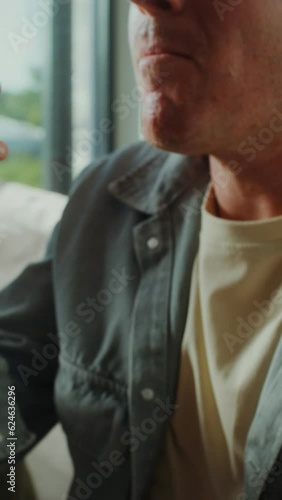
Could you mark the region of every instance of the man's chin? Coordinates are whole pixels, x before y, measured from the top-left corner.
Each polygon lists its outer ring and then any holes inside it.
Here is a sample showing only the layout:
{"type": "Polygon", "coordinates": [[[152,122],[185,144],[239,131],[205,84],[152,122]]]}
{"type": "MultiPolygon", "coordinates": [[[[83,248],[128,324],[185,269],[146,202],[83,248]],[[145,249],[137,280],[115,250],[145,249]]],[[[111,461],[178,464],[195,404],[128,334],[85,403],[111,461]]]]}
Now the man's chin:
{"type": "Polygon", "coordinates": [[[187,113],[182,107],[166,97],[162,95],[149,96],[143,101],[141,117],[142,127],[142,132],[145,140],[153,146],[171,152],[194,155],[202,154],[202,145],[198,143],[202,135],[196,124],[197,120],[191,120],[191,114],[187,113]],[[190,115],[189,121],[186,117],[190,115]]]}
{"type": "Polygon", "coordinates": [[[183,144],[180,131],[176,131],[176,123],[175,125],[169,120],[167,121],[164,116],[161,117],[149,115],[143,115],[142,120],[142,131],[144,139],[151,145],[158,148],[171,152],[181,152],[183,144]]]}
{"type": "Polygon", "coordinates": [[[150,144],[152,146],[170,152],[180,152],[179,149],[179,144],[176,144],[175,141],[171,140],[171,137],[164,136],[164,135],[160,133],[156,133],[156,131],[153,132],[147,128],[143,128],[143,136],[146,142],[150,144]]]}
{"type": "Polygon", "coordinates": [[[156,126],[156,124],[149,123],[145,121],[142,125],[142,131],[144,139],[152,146],[169,152],[177,153],[187,155],[200,155],[205,154],[202,147],[197,143],[196,138],[191,137],[187,141],[187,136],[184,136],[181,130],[177,131],[176,129],[172,130],[171,127],[165,127],[164,123],[160,126],[156,126]]]}

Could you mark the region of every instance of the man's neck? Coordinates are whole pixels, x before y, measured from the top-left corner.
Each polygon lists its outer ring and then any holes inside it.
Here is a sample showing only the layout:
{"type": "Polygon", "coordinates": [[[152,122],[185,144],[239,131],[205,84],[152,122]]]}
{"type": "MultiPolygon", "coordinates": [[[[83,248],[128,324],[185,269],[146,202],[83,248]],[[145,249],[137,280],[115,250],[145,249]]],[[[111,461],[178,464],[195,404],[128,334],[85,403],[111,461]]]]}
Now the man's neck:
{"type": "Polygon", "coordinates": [[[209,156],[211,180],[214,190],[218,213],[221,218],[232,220],[261,220],[282,215],[282,166],[263,169],[258,166],[250,165],[242,167],[239,172],[233,171],[228,167],[228,163],[224,163],[215,157],[209,156]]]}

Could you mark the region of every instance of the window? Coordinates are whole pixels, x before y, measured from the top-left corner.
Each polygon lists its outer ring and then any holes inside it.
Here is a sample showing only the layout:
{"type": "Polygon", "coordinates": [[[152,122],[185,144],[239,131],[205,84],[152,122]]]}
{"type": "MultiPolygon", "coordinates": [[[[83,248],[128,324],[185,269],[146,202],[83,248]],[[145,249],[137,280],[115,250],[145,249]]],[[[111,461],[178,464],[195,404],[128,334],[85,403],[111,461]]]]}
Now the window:
{"type": "Polygon", "coordinates": [[[74,2],[63,0],[24,0],[14,0],[5,4],[5,16],[0,17],[0,31],[1,35],[0,56],[2,71],[2,94],[0,98],[0,139],[6,141],[10,150],[9,158],[1,168],[1,178],[44,187],[64,193],[68,191],[72,179],[81,169],[100,155],[112,151],[111,105],[111,68],[113,62],[111,56],[111,34],[112,4],[111,0],[81,0],[74,2]]]}
{"type": "Polygon", "coordinates": [[[43,100],[44,78],[44,58],[46,43],[46,30],[37,28],[31,21],[36,12],[36,2],[29,0],[14,0],[5,4],[5,15],[0,16],[0,31],[1,35],[0,52],[2,94],[0,98],[0,138],[9,144],[10,153],[9,159],[1,165],[1,177],[9,181],[17,181],[36,186],[42,185],[42,159],[43,145],[45,138],[45,131],[43,125],[43,100]]]}
{"type": "Polygon", "coordinates": [[[98,157],[111,151],[113,147],[113,132],[114,126],[111,106],[112,98],[113,63],[112,56],[112,37],[113,33],[112,24],[112,3],[108,0],[81,0],[73,4],[73,131],[73,170],[74,176],[86,165],[98,157]]]}

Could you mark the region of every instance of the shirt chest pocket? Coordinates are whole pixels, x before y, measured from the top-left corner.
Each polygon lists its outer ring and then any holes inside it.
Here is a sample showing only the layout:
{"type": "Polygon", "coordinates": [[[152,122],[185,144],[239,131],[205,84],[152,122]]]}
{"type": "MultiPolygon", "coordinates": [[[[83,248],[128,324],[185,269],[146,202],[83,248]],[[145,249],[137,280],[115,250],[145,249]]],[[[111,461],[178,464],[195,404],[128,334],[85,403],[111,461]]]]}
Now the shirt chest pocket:
{"type": "Polygon", "coordinates": [[[99,374],[94,374],[71,365],[67,362],[62,361],[57,377],[55,387],[55,400],[58,415],[64,430],[70,443],[84,453],[98,460],[106,460],[113,450],[120,453],[125,454],[127,448],[123,443],[123,436],[128,433],[127,401],[127,394],[126,387],[99,374]]]}

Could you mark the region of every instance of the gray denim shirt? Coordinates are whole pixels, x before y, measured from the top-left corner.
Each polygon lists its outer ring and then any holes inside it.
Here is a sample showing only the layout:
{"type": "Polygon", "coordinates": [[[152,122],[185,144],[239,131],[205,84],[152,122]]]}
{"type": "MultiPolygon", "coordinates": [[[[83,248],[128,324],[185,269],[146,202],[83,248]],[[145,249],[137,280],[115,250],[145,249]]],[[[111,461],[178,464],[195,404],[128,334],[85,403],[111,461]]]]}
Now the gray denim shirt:
{"type": "MultiPolygon", "coordinates": [[[[177,409],[175,403],[179,369],[181,343],[187,316],[192,268],[198,248],[201,219],[200,208],[210,178],[207,158],[199,158],[167,153],[140,142],[102,159],[98,164],[85,169],[74,185],[70,199],[60,222],[55,229],[44,259],[31,265],[9,286],[0,293],[0,462],[4,470],[7,465],[7,386],[15,386],[17,404],[16,413],[16,450],[18,458],[23,457],[60,419],[66,434],[76,472],[66,500],[142,500],[150,497],[150,490],[169,419],[177,409]]],[[[237,500],[282,500],[282,345],[280,341],[271,365],[248,437],[245,455],[245,490],[237,500]]]]}

